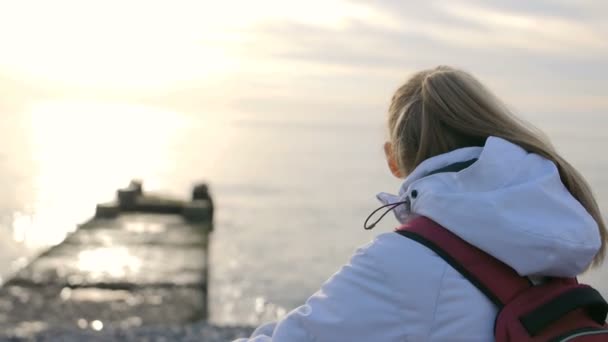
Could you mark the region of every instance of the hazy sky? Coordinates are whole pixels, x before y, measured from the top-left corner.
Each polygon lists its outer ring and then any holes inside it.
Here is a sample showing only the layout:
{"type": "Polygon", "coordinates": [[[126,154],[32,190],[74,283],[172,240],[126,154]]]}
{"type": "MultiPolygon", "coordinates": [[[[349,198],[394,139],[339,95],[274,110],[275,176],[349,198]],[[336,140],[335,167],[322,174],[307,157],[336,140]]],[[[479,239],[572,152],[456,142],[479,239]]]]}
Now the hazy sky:
{"type": "Polygon", "coordinates": [[[608,2],[585,0],[517,1],[407,1],[319,0],[297,1],[268,0],[248,1],[128,1],[120,0],[86,1],[77,0],[31,1],[0,0],[0,104],[19,104],[50,96],[73,98],[91,97],[158,104],[186,111],[214,108],[226,108],[262,113],[332,111],[344,113],[384,109],[391,92],[413,71],[442,63],[462,67],[478,76],[517,110],[544,112],[602,112],[608,110],[608,2]]]}

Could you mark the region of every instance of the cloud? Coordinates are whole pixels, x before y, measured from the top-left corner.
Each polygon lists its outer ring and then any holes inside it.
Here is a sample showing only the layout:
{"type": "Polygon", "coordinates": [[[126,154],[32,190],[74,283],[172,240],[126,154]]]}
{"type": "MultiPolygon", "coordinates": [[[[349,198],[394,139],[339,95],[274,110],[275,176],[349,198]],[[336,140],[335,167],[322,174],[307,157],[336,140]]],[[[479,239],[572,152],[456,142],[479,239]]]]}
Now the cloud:
{"type": "MultiPolygon", "coordinates": [[[[492,46],[499,46],[537,50],[556,53],[575,54],[583,51],[583,53],[605,51],[608,47],[608,42],[605,35],[595,29],[587,23],[567,18],[542,15],[527,14],[490,8],[445,2],[437,9],[448,14],[479,25],[480,29],[474,31],[470,30],[458,30],[453,39],[468,44],[484,44],[492,46]],[[458,33],[462,33],[462,37],[458,37],[458,33]]],[[[438,36],[440,29],[436,28],[432,32],[438,36]]]]}
{"type": "Polygon", "coordinates": [[[435,2],[380,1],[372,2],[358,2],[372,5],[377,18],[389,18],[383,22],[355,18],[338,28],[329,28],[316,25],[286,21],[275,21],[259,24],[252,28],[251,35],[258,38],[250,55],[253,60],[271,60],[273,65],[282,65],[278,69],[299,68],[300,72],[292,73],[282,82],[281,72],[272,74],[272,66],[266,74],[263,67],[258,75],[272,77],[276,87],[298,88],[298,81],[312,82],[306,94],[314,93],[314,85],[326,91],[328,83],[341,86],[335,89],[349,89],[363,101],[377,101],[383,92],[390,91],[410,73],[415,70],[440,64],[450,64],[470,70],[498,92],[527,111],[550,110],[572,110],[584,108],[587,103],[589,110],[608,109],[605,90],[608,78],[608,43],[602,23],[591,10],[574,2],[534,2],[486,2],[467,1],[435,2]],[[311,80],[311,74],[316,76],[316,83],[311,80]]]}
{"type": "MultiPolygon", "coordinates": [[[[608,109],[608,83],[608,25],[601,15],[608,5],[587,0],[531,1],[466,0],[456,1],[351,0],[317,1],[289,5],[282,1],[265,0],[255,6],[234,0],[217,8],[207,5],[153,6],[151,15],[142,14],[139,27],[129,32],[129,17],[121,14],[119,27],[128,31],[123,35],[113,28],[109,35],[120,39],[102,41],[99,46],[109,49],[118,44],[122,54],[102,55],[96,63],[96,40],[85,42],[86,52],[71,47],[65,51],[77,52],[63,59],[61,49],[49,49],[45,56],[29,53],[27,58],[12,58],[15,62],[31,60],[34,65],[43,66],[59,77],[63,67],[70,76],[92,83],[99,77],[107,87],[91,87],[88,92],[123,99],[130,93],[112,88],[112,84],[122,79],[120,86],[131,86],[131,96],[138,99],[177,106],[182,103],[195,107],[211,103],[220,107],[232,107],[246,111],[281,113],[294,108],[350,112],[355,108],[383,110],[390,93],[413,71],[439,64],[449,64],[469,70],[478,76],[499,94],[525,111],[550,110],[571,110],[578,108],[608,109]],[[207,24],[197,23],[200,10],[210,20],[207,24]],[[165,23],[180,22],[167,30],[161,24],[166,13],[165,23]],[[140,42],[136,36],[142,32],[151,33],[140,42]],[[95,70],[89,70],[97,64],[101,66],[95,70]],[[124,77],[113,77],[117,72],[124,77]]],[[[98,41],[106,34],[101,24],[103,18],[94,18],[94,25],[73,34],[80,37],[92,32],[98,41]]],[[[57,47],[70,46],[71,23],[50,30],[65,35],[57,47]]],[[[88,91],[77,81],[67,91],[77,95],[88,91]]],[[[35,37],[37,30],[29,30],[28,37],[35,37]]],[[[111,8],[103,7],[108,19],[111,8]]]]}

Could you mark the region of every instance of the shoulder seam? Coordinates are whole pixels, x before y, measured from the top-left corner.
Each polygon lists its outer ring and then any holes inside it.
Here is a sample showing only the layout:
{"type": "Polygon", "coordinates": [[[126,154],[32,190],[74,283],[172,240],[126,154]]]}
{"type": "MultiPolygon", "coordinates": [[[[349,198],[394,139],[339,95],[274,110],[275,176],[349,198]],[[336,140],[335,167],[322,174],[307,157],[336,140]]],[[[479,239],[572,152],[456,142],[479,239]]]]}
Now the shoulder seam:
{"type": "MultiPolygon", "coordinates": [[[[417,246],[424,255],[425,257],[436,258],[443,266],[443,268],[438,279],[438,288],[433,309],[432,310],[432,317],[429,317],[428,322],[428,332],[426,332],[429,337],[433,331],[438,302],[443,286],[444,279],[448,269],[449,264],[435,252],[427,247],[411,239],[403,237],[399,234],[392,232],[393,235],[404,241],[411,242],[413,246],[417,246]]],[[[408,335],[408,324],[402,324],[402,334],[405,339],[408,335]]],[[[396,293],[401,293],[393,286],[393,282],[387,281],[387,284],[390,284],[390,289],[396,293]]],[[[374,262],[379,262],[377,256],[370,253],[369,255],[374,262]]],[[[407,322],[403,314],[403,309],[401,306],[398,311],[401,313],[403,322],[407,322]]],[[[381,271],[387,279],[392,275],[384,270],[381,271]]],[[[423,329],[421,329],[421,334],[425,333],[423,329]]],[[[366,248],[365,252],[368,252],[366,248]]]]}
{"type": "Polygon", "coordinates": [[[444,286],[443,284],[445,276],[447,272],[448,268],[448,264],[444,262],[444,268],[442,273],[436,298],[435,299],[435,303],[433,311],[433,315],[431,320],[431,324],[429,324],[429,325],[428,337],[430,341],[431,334],[434,330],[438,305],[442,290],[444,286]]]}
{"type": "MultiPolygon", "coordinates": [[[[379,263],[379,258],[371,253],[369,253],[367,247],[364,252],[366,254],[375,262],[373,263],[379,263]]],[[[407,327],[407,324],[402,324],[401,326],[402,336],[406,337],[408,334],[406,327],[407,327]]],[[[392,275],[390,273],[385,270],[381,268],[380,267],[380,271],[386,280],[387,279],[392,275]]],[[[392,282],[388,281],[386,283],[390,288],[390,290],[394,293],[399,293],[399,292],[392,284],[392,282]]],[[[379,235],[374,238],[374,239],[370,245],[370,246],[377,241],[377,240],[380,235],[379,235]]],[[[400,307],[398,305],[398,311],[402,315],[403,315],[403,313],[400,307]]],[[[405,318],[403,316],[401,321],[406,322],[405,318]]]]}

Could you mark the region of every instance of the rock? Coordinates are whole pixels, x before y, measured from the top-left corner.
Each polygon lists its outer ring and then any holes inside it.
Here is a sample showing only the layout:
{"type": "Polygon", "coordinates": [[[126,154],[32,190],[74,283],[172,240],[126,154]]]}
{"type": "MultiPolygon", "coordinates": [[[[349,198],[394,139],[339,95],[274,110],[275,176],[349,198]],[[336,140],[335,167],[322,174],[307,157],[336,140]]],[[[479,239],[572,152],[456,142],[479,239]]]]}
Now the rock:
{"type": "Polygon", "coordinates": [[[177,341],[188,342],[192,341],[215,342],[228,342],[238,338],[249,337],[254,328],[243,326],[219,326],[203,322],[198,322],[186,325],[146,326],[146,327],[122,329],[104,328],[98,331],[88,328],[54,328],[46,329],[42,326],[33,323],[12,335],[5,335],[0,341],[14,341],[29,340],[55,342],[88,341],[96,342],[101,341],[177,341]]]}

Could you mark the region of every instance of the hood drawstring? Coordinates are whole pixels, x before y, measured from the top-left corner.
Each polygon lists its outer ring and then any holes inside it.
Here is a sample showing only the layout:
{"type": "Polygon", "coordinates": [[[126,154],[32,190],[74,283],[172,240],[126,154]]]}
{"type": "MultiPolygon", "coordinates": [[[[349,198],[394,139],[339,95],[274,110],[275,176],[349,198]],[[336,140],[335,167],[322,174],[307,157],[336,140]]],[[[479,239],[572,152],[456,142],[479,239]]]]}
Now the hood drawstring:
{"type": "MultiPolygon", "coordinates": [[[[373,229],[384,217],[389,212],[393,210],[403,204],[406,205],[406,212],[409,213],[411,209],[411,202],[410,195],[402,201],[387,204],[380,207],[373,211],[367,218],[364,223],[364,229],[367,230],[373,229]],[[367,225],[369,221],[375,213],[382,209],[388,207],[389,207],[377,220],[370,225],[367,225]]],[[[468,160],[460,162],[456,162],[432,171],[426,173],[420,176],[427,177],[436,174],[440,173],[451,172],[458,172],[464,170],[472,165],[477,162],[478,158],[473,158],[468,160]]],[[[410,194],[412,198],[416,198],[418,194],[418,190],[412,190],[410,194]]],[[[410,180],[410,184],[413,180],[420,179],[418,178],[410,180]]],[[[405,184],[408,184],[407,179],[405,184]]]]}
{"type": "Polygon", "coordinates": [[[370,230],[374,228],[388,213],[396,208],[401,205],[406,205],[406,210],[409,211],[410,209],[410,198],[408,197],[403,201],[397,202],[384,205],[374,210],[367,218],[364,223],[364,229],[366,230],[370,230]],[[389,207],[377,220],[370,225],[368,227],[368,223],[372,216],[382,209],[388,207],[389,207]]]}

